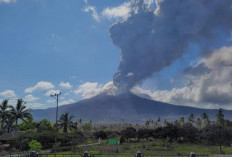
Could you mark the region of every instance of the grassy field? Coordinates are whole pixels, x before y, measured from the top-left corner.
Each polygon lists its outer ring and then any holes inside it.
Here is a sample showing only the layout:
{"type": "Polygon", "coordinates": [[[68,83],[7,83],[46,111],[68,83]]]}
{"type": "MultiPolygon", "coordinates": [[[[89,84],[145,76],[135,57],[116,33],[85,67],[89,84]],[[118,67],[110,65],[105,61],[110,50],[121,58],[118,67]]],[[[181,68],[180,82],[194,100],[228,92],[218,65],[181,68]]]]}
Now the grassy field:
{"type": "MultiPolygon", "coordinates": [[[[88,150],[89,154],[94,155],[94,157],[134,157],[137,151],[141,151],[142,152],[144,156],[183,156],[181,155],[186,156],[191,152],[193,152],[197,154],[207,155],[220,154],[219,146],[207,146],[199,144],[176,144],[178,143],[167,144],[161,141],[155,141],[149,142],[145,141],[147,142],[125,143],[121,144],[112,146],[113,145],[108,145],[106,142],[99,145],[87,146],[81,147],[77,147],[73,148],[73,151],[65,152],[59,152],[59,156],[58,154],[57,157],[78,157],[84,154],[82,153],[88,150]],[[72,154],[74,155],[69,155],[72,154]]],[[[223,150],[225,154],[232,154],[232,147],[223,147],[223,150]]],[[[52,157],[55,155],[48,155],[48,157],[52,157]]]]}

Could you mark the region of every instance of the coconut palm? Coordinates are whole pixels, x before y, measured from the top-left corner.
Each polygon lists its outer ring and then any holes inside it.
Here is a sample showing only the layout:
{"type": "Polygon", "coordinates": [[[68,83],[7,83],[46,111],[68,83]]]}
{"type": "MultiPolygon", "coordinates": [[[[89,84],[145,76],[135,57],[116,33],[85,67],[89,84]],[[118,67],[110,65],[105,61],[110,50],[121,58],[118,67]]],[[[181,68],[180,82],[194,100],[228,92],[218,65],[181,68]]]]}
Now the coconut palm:
{"type": "Polygon", "coordinates": [[[70,116],[69,113],[65,113],[61,115],[59,121],[58,120],[57,126],[62,129],[64,133],[67,133],[69,129],[71,130],[76,128],[76,126],[74,122],[71,120],[75,117],[74,116],[70,116]]]}
{"type": "Polygon", "coordinates": [[[207,113],[203,113],[202,115],[202,119],[204,123],[204,127],[208,127],[210,125],[210,121],[208,116],[207,113]]]}
{"type": "Polygon", "coordinates": [[[8,100],[3,100],[0,106],[0,114],[1,124],[1,128],[3,128],[3,126],[8,114],[9,114],[8,108],[9,108],[8,104],[8,100]]]}
{"type": "Polygon", "coordinates": [[[26,109],[26,105],[25,107],[26,102],[21,99],[19,99],[18,98],[17,103],[15,107],[14,106],[10,106],[10,112],[15,120],[17,126],[18,124],[18,120],[22,120],[25,121],[25,119],[30,118],[32,118],[32,116],[30,112],[30,109],[26,109]]]}
{"type": "Polygon", "coordinates": [[[7,115],[7,116],[4,121],[3,130],[7,131],[9,134],[9,132],[17,130],[17,125],[14,124],[15,120],[16,119],[12,116],[14,115],[8,114],[7,115]]]}
{"type": "Polygon", "coordinates": [[[190,114],[190,116],[188,118],[188,122],[190,123],[194,123],[195,121],[194,122],[195,117],[194,114],[190,114]]]}

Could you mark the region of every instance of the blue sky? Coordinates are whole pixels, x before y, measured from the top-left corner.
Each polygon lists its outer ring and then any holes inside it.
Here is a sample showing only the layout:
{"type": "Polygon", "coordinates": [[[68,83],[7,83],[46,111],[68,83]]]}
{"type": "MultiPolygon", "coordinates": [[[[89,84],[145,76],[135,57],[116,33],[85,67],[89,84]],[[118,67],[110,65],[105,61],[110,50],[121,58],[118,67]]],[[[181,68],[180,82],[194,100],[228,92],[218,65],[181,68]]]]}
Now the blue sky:
{"type": "MultiPolygon", "coordinates": [[[[56,87],[62,81],[71,83],[75,89],[81,82],[95,82],[104,83],[112,80],[112,76],[115,72],[119,61],[119,57],[118,48],[113,45],[109,36],[108,28],[112,23],[112,21],[104,20],[100,22],[96,22],[90,15],[83,11],[87,4],[80,0],[71,0],[67,1],[59,0],[20,0],[10,3],[0,3],[0,44],[0,59],[1,63],[0,72],[0,79],[1,83],[0,88],[1,91],[14,90],[18,97],[23,97],[27,94],[23,91],[29,87],[33,86],[40,81],[45,81],[53,83],[56,87]]],[[[119,1],[115,4],[112,4],[113,1],[106,1],[101,3],[97,3],[93,1],[93,5],[97,5],[99,9],[104,8],[107,4],[112,5],[116,5],[119,1]]],[[[32,94],[40,98],[40,103],[44,102],[46,98],[43,98],[43,92],[32,94]]],[[[72,99],[79,100],[78,95],[72,99]]]]}
{"type": "MultiPolygon", "coordinates": [[[[65,0],[0,0],[0,100],[9,99],[11,103],[15,103],[16,98],[22,98],[27,101],[28,106],[32,108],[46,108],[54,106],[54,100],[48,96],[55,92],[62,91],[61,105],[76,102],[84,98],[87,98],[105,90],[107,88],[112,85],[112,78],[117,69],[120,59],[120,49],[113,44],[109,35],[109,27],[117,21],[121,21],[126,19],[128,15],[127,1],[123,0],[65,0]]],[[[197,64],[200,59],[200,51],[198,45],[192,43],[183,57],[176,60],[171,66],[166,68],[143,81],[140,85],[146,91],[141,91],[152,96],[157,89],[161,93],[166,92],[172,92],[172,90],[177,88],[181,90],[187,81],[185,77],[182,77],[184,71],[188,66],[197,64]]],[[[153,8],[157,8],[155,4],[152,0],[147,0],[146,3],[151,3],[153,8]]],[[[229,37],[230,35],[218,32],[223,36],[229,37]]],[[[226,43],[219,44],[218,48],[226,43]]]]}

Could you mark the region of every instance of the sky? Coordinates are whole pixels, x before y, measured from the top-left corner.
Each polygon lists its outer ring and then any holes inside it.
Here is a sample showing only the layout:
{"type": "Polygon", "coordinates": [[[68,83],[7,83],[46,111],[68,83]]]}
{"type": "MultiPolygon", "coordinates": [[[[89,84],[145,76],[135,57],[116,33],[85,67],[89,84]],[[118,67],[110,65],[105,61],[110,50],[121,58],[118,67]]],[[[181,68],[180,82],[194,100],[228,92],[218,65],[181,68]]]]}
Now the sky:
{"type": "MultiPolygon", "coordinates": [[[[27,106],[33,109],[55,107],[55,100],[49,96],[55,93],[61,92],[60,101],[60,105],[64,105],[76,102],[80,100],[92,97],[115,87],[113,83],[114,78],[114,74],[118,72],[118,66],[122,64],[120,61],[128,58],[123,58],[124,52],[128,52],[122,44],[127,43],[133,47],[129,39],[119,39],[126,42],[121,43],[117,43],[120,33],[115,31],[113,26],[119,26],[118,29],[122,29],[118,24],[122,23],[127,24],[131,17],[142,14],[142,12],[134,10],[129,1],[123,0],[65,0],[0,0],[0,100],[7,99],[13,105],[18,98],[24,99],[27,103],[27,106]]],[[[209,51],[208,55],[203,55],[202,44],[209,44],[204,41],[200,43],[193,40],[203,37],[191,35],[194,39],[184,46],[185,51],[178,56],[174,58],[166,65],[159,70],[152,70],[135,82],[131,91],[139,95],[146,94],[152,99],[178,105],[182,105],[206,108],[217,108],[222,107],[226,109],[231,109],[232,95],[228,92],[232,93],[230,77],[231,71],[230,67],[225,68],[217,62],[230,64],[230,60],[225,60],[231,56],[231,34],[218,29],[218,36],[224,40],[210,42],[214,45],[209,51]],[[193,75],[193,73],[199,69],[210,72],[193,75]],[[217,79],[218,76],[226,76],[222,79],[217,79]],[[217,86],[222,88],[218,90],[217,86]]],[[[145,0],[145,4],[151,9],[159,11],[159,1],[145,0]]],[[[129,73],[126,74],[136,75],[136,71],[129,73]]],[[[217,33],[217,29],[214,29],[214,33],[217,33]]],[[[202,36],[208,41],[208,37],[202,36]]],[[[162,2],[160,4],[167,5],[162,2]]],[[[132,18],[130,22],[134,22],[132,18]]]]}

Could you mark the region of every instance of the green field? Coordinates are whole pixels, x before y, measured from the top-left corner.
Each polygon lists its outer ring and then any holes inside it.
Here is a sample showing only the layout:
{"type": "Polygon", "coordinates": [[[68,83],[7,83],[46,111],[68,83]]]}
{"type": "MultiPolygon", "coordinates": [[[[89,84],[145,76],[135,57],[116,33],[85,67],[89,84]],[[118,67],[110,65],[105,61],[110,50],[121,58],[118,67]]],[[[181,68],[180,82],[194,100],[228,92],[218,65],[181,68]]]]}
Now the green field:
{"type": "MultiPolygon", "coordinates": [[[[88,151],[90,155],[94,156],[95,157],[112,157],[116,156],[121,157],[134,157],[137,151],[141,151],[142,152],[144,156],[186,156],[191,152],[193,152],[197,154],[205,155],[220,154],[220,151],[219,146],[207,146],[199,144],[179,144],[175,143],[167,144],[161,141],[151,141],[153,142],[143,141],[145,142],[125,143],[118,145],[108,145],[105,141],[105,143],[99,145],[89,146],[80,147],[76,147],[72,149],[74,151],[58,152],[58,153],[57,157],[77,157],[83,155],[83,152],[88,151]]],[[[225,154],[232,154],[232,147],[223,147],[223,150],[225,154]]],[[[51,154],[47,156],[51,157],[55,156],[51,154]]]]}

